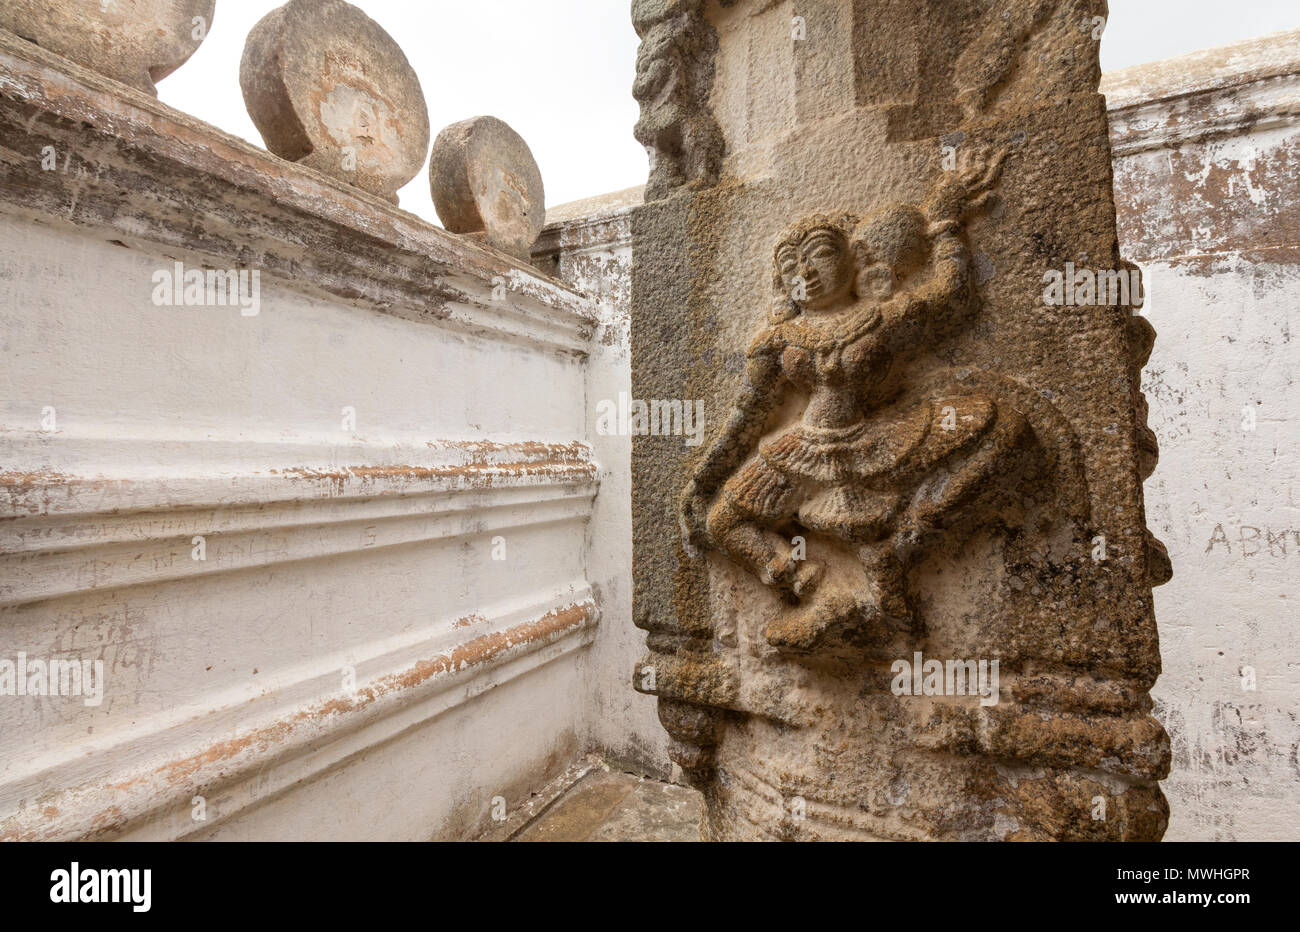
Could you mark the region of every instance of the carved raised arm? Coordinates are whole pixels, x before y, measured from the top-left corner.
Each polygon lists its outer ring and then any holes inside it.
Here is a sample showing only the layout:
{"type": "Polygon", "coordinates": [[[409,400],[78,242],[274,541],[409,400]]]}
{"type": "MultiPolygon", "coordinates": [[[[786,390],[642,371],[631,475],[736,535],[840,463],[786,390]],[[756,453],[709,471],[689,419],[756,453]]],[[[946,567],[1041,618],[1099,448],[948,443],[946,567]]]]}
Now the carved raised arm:
{"type": "Polygon", "coordinates": [[[1005,150],[992,154],[980,152],[963,161],[958,170],[946,172],[927,199],[924,209],[931,222],[936,224],[959,223],[967,217],[987,205],[992,198],[1007,154],[1005,150]]]}
{"type": "Polygon", "coordinates": [[[934,275],[914,293],[901,310],[900,317],[892,329],[892,342],[898,350],[919,344],[930,324],[945,313],[959,317],[967,307],[971,283],[971,262],[965,222],[969,216],[988,205],[993,196],[1007,152],[994,153],[980,152],[967,159],[957,171],[947,172],[932,191],[922,208],[930,222],[928,233],[932,240],[934,275]]]}
{"type": "Polygon", "coordinates": [[[969,251],[965,245],[961,224],[954,223],[935,238],[933,249],[935,272],[933,277],[917,289],[899,308],[889,330],[891,346],[896,353],[903,353],[922,344],[925,340],[932,324],[945,315],[960,316],[967,308],[971,281],[969,251]]]}
{"type": "Polygon", "coordinates": [[[935,238],[933,246],[935,276],[918,291],[918,298],[930,308],[948,304],[964,294],[970,281],[970,254],[964,239],[964,231],[960,225],[952,224],[944,227],[935,238]]]}

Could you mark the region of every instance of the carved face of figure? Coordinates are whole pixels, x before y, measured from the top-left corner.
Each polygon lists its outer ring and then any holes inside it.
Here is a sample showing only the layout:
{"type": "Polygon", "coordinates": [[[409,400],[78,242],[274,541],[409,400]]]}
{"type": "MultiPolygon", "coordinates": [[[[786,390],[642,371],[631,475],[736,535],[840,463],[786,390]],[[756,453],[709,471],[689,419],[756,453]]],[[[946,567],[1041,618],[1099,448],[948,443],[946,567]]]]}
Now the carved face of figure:
{"type": "Polygon", "coordinates": [[[800,237],[787,239],[776,251],[777,272],[784,292],[803,308],[814,311],[833,308],[843,303],[851,293],[854,281],[853,259],[847,238],[839,229],[829,225],[820,225],[810,228],[800,237]]]}

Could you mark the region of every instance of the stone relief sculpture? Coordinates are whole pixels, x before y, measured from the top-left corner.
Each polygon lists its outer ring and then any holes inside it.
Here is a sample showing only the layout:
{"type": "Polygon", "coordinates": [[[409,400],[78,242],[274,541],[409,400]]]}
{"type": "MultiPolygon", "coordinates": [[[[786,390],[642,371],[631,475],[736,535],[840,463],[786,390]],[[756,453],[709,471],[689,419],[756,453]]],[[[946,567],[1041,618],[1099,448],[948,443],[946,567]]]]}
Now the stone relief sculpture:
{"type": "Polygon", "coordinates": [[[1105,0],[1000,0],[978,5],[829,0],[806,11],[816,35],[843,41],[796,41],[787,54],[778,7],[758,1],[731,9],[665,2],[636,4],[645,45],[637,76],[644,128],[710,126],[710,106],[760,114],[766,121],[725,137],[726,178],[710,185],[672,131],[662,135],[645,203],[632,219],[645,261],[632,267],[633,390],[711,397],[730,414],[701,452],[677,451],[646,437],[633,441],[634,622],[648,633],[634,688],[656,696],[671,758],[705,797],[705,839],[1159,839],[1169,816],[1158,782],[1169,772],[1170,740],[1150,713],[1160,656],[1150,589],[1169,578],[1169,558],[1144,524],[1141,481],[1155,467],[1156,443],[1145,425],[1140,372],[1155,334],[1129,307],[1043,302],[1043,273],[1071,264],[1120,270],[1096,35],[1105,0]],[[768,280],[776,296],[746,354],[734,354],[738,324],[765,305],[768,280]],[[747,82],[761,53],[787,66],[768,84],[747,82]],[[916,689],[923,667],[940,671],[931,685],[916,689]],[[898,664],[913,672],[910,688],[893,678],[898,664]],[[996,683],[965,688],[986,667],[996,683]]]}
{"type": "Polygon", "coordinates": [[[1019,52],[1029,35],[1043,24],[1055,5],[1054,0],[1032,0],[1028,3],[1018,2],[1003,3],[998,14],[991,17],[985,29],[955,63],[954,70],[959,102],[963,113],[969,119],[976,119],[987,108],[996,89],[1001,86],[1014,67],[1019,52]]]}
{"type": "Polygon", "coordinates": [[[635,138],[652,153],[652,169],[646,192],[646,200],[655,200],[686,184],[713,184],[717,179],[724,147],[720,131],[707,104],[713,78],[713,56],[717,43],[716,35],[703,17],[701,0],[634,0],[632,7],[633,24],[642,41],[638,51],[633,95],[641,106],[641,115],[634,129],[635,138]]]}
{"type": "MultiPolygon", "coordinates": [[[[1067,35],[1071,32],[1100,36],[1109,13],[1107,0],[998,0],[992,5],[983,29],[955,61],[953,77],[959,107],[966,120],[979,120],[1006,86],[1020,63],[1026,49],[1037,34],[1049,29],[1067,35]]],[[[1058,35],[1040,43],[1053,48],[1058,57],[1052,81],[1068,80],[1067,75],[1077,68],[1091,68],[1099,78],[1098,64],[1086,56],[1076,56],[1072,45],[1058,35]]]]}
{"type": "Polygon", "coordinates": [[[941,182],[924,205],[897,204],[860,219],[849,215],[807,217],[784,234],[773,253],[773,277],[777,298],[771,321],[749,349],[746,385],[726,425],[714,440],[682,495],[681,518],[686,537],[695,547],[715,547],[796,605],[764,632],[770,644],[794,654],[850,644],[892,628],[913,629],[918,623],[906,585],[907,569],[935,536],[985,504],[995,482],[1030,467],[1035,440],[1024,415],[996,396],[958,387],[918,396],[909,363],[931,340],[969,321],[976,309],[964,219],[988,203],[1001,166],[1002,158],[987,158],[941,182]],[[857,558],[861,572],[827,575],[832,554],[797,555],[792,541],[809,531],[828,537],[857,558]],[[770,417],[793,391],[808,395],[797,422],[759,443],[770,417]]]}

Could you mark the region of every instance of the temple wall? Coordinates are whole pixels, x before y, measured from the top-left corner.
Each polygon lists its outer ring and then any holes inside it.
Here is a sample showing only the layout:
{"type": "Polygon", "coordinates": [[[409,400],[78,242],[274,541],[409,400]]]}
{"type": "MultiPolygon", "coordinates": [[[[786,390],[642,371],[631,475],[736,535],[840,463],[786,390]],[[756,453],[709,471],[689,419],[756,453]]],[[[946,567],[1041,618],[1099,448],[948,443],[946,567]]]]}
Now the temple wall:
{"type": "Polygon", "coordinates": [[[413,840],[471,837],[496,828],[492,811],[508,816],[588,749],[585,663],[605,598],[625,600],[606,564],[598,587],[586,569],[590,544],[609,531],[592,523],[601,476],[585,406],[597,311],[589,300],[524,263],[446,232],[350,185],[286,161],[0,31],[0,500],[0,659],[67,660],[103,669],[100,695],[6,695],[0,698],[0,838],[413,840]],[[207,270],[257,271],[240,297],[206,287],[207,270]],[[201,274],[192,302],[180,287],[190,270],[201,274]]]}
{"type": "MultiPolygon", "coordinates": [[[[632,518],[630,502],[631,435],[599,429],[593,421],[590,440],[600,471],[601,493],[595,501],[589,541],[587,572],[606,617],[615,620],[601,626],[585,667],[591,742],[610,760],[659,777],[670,777],[672,768],[667,756],[667,738],[657,719],[654,700],[629,689],[630,661],[642,647],[643,634],[632,625],[632,518]]],[[[548,227],[534,249],[535,263],[591,298],[600,317],[590,347],[587,386],[587,408],[590,413],[603,403],[617,406],[621,397],[630,398],[630,283],[627,274],[632,254],[632,232],[627,220],[627,192],[581,202],[583,216],[548,227]]],[[[548,221],[560,216],[551,210],[548,221]]],[[[639,199],[639,188],[630,193],[639,199]]]]}
{"type": "MultiPolygon", "coordinates": [[[[499,836],[573,774],[587,752],[659,777],[675,776],[653,698],[630,688],[646,635],[632,624],[631,436],[600,428],[599,414],[630,396],[631,267],[663,258],[633,253],[635,189],[553,210],[530,265],[429,224],[332,176],[282,160],[134,90],[0,32],[0,662],[19,656],[100,665],[103,689],[97,698],[0,696],[0,838],[408,840],[499,836]],[[190,302],[184,272],[257,272],[255,300],[242,304],[203,286],[190,302]]],[[[1289,33],[1107,76],[1121,252],[1145,271],[1147,316],[1161,334],[1143,378],[1161,461],[1146,485],[1146,521],[1169,548],[1176,575],[1154,594],[1164,670],[1152,694],[1173,743],[1168,839],[1282,839],[1300,819],[1300,682],[1293,568],[1300,552],[1291,324],[1300,291],[1300,33],[1289,33]]],[[[794,68],[760,66],[782,51],[725,42],[715,92],[718,132],[733,144],[721,171],[762,175],[772,163],[771,133],[791,122],[815,123],[840,88],[805,75],[800,94],[761,85],[794,68]]],[[[813,20],[808,28],[830,41],[837,23],[813,20]]],[[[788,22],[787,2],[759,14],[788,22]]],[[[722,14],[722,34],[742,26],[722,14]]]]}
{"type": "MultiPolygon", "coordinates": [[[[1166,839],[1283,839],[1300,816],[1297,707],[1300,691],[1292,562],[1300,555],[1294,384],[1290,329],[1300,291],[1299,250],[1300,34],[1290,33],[1111,74],[1102,81],[1110,112],[1121,254],[1143,268],[1147,293],[1146,314],[1160,335],[1142,380],[1160,450],[1159,468],[1145,486],[1148,523],[1170,549],[1175,578],[1154,592],[1164,671],[1154,690],[1158,715],[1173,741],[1173,772],[1163,784],[1172,811],[1166,839]]],[[[554,210],[536,256],[566,280],[629,314],[631,210],[641,197],[636,189],[554,210]]],[[[638,747],[655,750],[641,765],[654,769],[666,758],[666,737],[643,697],[600,705],[603,734],[621,754],[638,747]]],[[[602,676],[627,677],[642,653],[640,633],[610,645],[601,659],[602,676]]],[[[743,146],[730,159],[737,171],[752,171],[767,158],[762,146],[743,146]]],[[[747,125],[742,101],[717,110],[722,127],[747,125]]],[[[740,100],[720,81],[719,100],[740,100]]],[[[609,338],[626,340],[626,330],[615,330],[609,338]]]]}
{"type": "Polygon", "coordinates": [[[1300,820],[1300,750],[1297,577],[1300,548],[1300,396],[1296,388],[1297,354],[1292,337],[1300,291],[1300,31],[1109,74],[1103,84],[1111,112],[1117,206],[1124,254],[1146,272],[1147,313],[1160,335],[1144,377],[1152,427],[1160,439],[1161,461],[1146,485],[1149,524],[1170,549],[1175,579],[1155,592],[1164,670],[1154,692],[1158,714],[1173,739],[1173,770],[1164,785],[1172,807],[1168,839],[1285,839],[1300,820]]]}

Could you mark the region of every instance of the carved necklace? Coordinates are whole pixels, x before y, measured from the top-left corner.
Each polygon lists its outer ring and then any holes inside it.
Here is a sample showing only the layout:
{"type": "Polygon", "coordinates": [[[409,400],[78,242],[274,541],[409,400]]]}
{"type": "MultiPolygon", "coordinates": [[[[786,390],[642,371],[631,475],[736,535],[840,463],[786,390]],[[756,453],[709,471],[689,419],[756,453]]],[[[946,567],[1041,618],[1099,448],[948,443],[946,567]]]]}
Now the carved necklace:
{"type": "Polygon", "coordinates": [[[827,327],[812,327],[789,321],[781,325],[782,337],[787,344],[796,346],[812,353],[818,370],[833,378],[842,374],[843,368],[842,355],[845,350],[863,336],[878,326],[882,318],[881,310],[876,305],[870,305],[827,327]]]}

